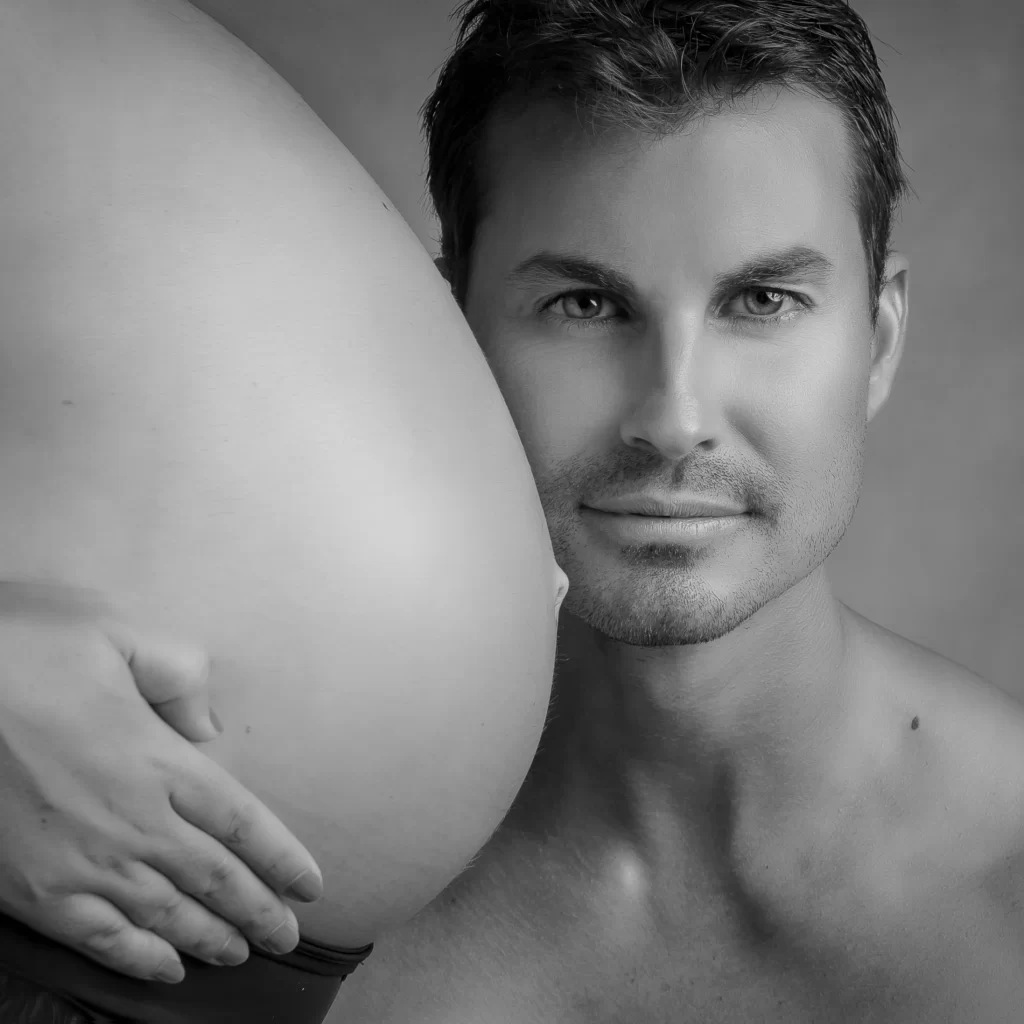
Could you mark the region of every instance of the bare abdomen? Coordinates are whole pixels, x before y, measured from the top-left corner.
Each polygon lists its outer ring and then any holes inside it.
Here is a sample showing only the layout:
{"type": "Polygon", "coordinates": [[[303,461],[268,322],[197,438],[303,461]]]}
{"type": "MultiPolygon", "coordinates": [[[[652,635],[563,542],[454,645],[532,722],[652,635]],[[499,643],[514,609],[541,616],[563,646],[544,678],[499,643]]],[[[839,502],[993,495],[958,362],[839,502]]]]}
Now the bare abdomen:
{"type": "Polygon", "coordinates": [[[203,643],[214,659],[213,698],[226,733],[206,749],[270,805],[307,845],[325,871],[326,897],[299,913],[304,932],[321,941],[358,945],[430,900],[477,850],[502,818],[529,766],[546,712],[555,649],[551,551],[534,485],[511,419],[468,327],[421,246],[363,170],[284,83],[235,40],[185,4],[106,0],[18,1],[0,13],[0,122],[6,141],[0,188],[3,218],[0,337],[0,578],[44,580],[100,589],[132,616],[203,643]]]}

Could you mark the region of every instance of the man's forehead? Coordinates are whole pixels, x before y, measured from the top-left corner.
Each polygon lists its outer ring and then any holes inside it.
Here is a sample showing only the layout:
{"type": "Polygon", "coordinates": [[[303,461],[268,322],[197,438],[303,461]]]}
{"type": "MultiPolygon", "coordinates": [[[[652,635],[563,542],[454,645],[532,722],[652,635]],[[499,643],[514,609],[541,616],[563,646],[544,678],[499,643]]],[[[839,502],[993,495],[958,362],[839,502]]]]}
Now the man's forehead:
{"type": "Polygon", "coordinates": [[[598,136],[584,130],[571,112],[552,104],[532,108],[492,125],[487,156],[490,189],[479,225],[478,242],[505,263],[502,273],[539,251],[599,253],[610,263],[671,273],[716,274],[744,262],[751,254],[803,245],[829,252],[852,246],[854,258],[859,258],[859,234],[852,202],[845,128],[837,109],[817,99],[785,93],[704,119],[678,135],[657,139],[622,130],[598,136]]]}
{"type": "Polygon", "coordinates": [[[799,156],[845,174],[851,166],[851,145],[842,113],[837,106],[810,92],[764,87],[722,105],[715,113],[696,114],[681,123],[678,131],[657,135],[628,127],[593,121],[584,109],[565,100],[543,97],[531,101],[520,97],[501,103],[486,120],[481,151],[481,178],[489,185],[520,177],[522,170],[559,165],[564,169],[577,171],[602,165],[607,169],[627,167],[651,152],[667,148],[675,138],[690,141],[676,147],[694,157],[706,150],[710,156],[730,142],[739,147],[753,144],[761,148],[798,146],[799,156]]]}

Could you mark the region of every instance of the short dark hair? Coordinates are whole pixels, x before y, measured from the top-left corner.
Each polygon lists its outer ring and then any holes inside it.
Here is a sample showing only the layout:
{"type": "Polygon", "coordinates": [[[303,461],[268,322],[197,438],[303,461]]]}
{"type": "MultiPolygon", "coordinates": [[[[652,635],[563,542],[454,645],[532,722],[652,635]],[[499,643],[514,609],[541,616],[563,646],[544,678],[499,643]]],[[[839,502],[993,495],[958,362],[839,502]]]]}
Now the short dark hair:
{"type": "Polygon", "coordinates": [[[838,106],[852,144],[851,192],[867,263],[872,326],[875,326],[894,216],[910,188],[902,169],[894,114],[884,86],[867,26],[844,0],[464,0],[451,15],[460,19],[457,41],[420,113],[427,145],[427,186],[441,226],[440,247],[458,303],[465,305],[471,250],[484,199],[482,149],[488,120],[501,103],[560,97],[588,116],[590,127],[629,128],[657,136],[673,134],[698,115],[713,113],[730,100],[764,85],[810,91],[838,106]]]}

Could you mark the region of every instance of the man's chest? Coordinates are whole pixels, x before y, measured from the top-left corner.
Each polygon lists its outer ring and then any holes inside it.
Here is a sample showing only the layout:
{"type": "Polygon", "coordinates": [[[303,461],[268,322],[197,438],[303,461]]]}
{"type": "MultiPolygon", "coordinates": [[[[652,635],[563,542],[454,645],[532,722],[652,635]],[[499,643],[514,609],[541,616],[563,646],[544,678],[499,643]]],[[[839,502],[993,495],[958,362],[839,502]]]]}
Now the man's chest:
{"type": "Polygon", "coordinates": [[[548,840],[506,842],[499,833],[473,866],[413,922],[380,940],[372,958],[344,984],[328,1024],[820,1024],[1003,1024],[1024,1019],[1024,806],[1020,714],[1004,702],[981,713],[972,692],[942,719],[939,706],[916,695],[913,711],[936,733],[928,754],[897,759],[880,795],[859,805],[883,810],[841,815],[827,802],[778,842],[756,828],[749,834],[743,870],[718,870],[719,861],[681,841],[667,870],[654,880],[585,828],[568,847],[548,840]]]}
{"type": "Polygon", "coordinates": [[[1000,1024],[1016,1019],[1024,999],[1024,965],[1020,937],[981,890],[905,886],[899,906],[874,906],[852,893],[831,903],[829,920],[794,904],[780,917],[766,906],[753,906],[740,895],[726,901],[703,899],[676,906],[670,923],[656,914],[638,913],[633,902],[592,881],[540,871],[527,881],[508,865],[483,879],[498,887],[456,886],[410,924],[379,943],[376,953],[343,987],[329,1024],[707,1024],[749,1022],[788,1024],[833,1021],[897,1024],[1000,1024]],[[519,890],[525,898],[511,901],[507,893],[519,890]]]}

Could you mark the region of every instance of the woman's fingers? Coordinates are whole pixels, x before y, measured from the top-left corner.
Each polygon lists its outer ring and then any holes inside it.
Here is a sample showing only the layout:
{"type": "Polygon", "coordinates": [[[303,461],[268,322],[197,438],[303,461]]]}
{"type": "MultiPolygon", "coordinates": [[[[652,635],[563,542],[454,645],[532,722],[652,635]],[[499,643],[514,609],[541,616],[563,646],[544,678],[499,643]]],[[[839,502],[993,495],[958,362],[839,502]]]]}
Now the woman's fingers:
{"type": "MultiPolygon", "coordinates": [[[[79,602],[44,588],[30,588],[28,605],[36,614],[0,615],[0,691],[5,711],[0,717],[0,742],[7,762],[0,791],[0,819],[6,839],[0,846],[0,910],[115,971],[150,979],[164,964],[176,971],[174,945],[207,962],[239,961],[248,951],[239,933],[272,952],[289,952],[298,942],[297,921],[282,896],[312,901],[322,893],[322,877],[310,854],[269,809],[226,771],[154,716],[146,701],[179,701],[181,706],[206,709],[206,659],[189,648],[105,623],[104,630],[74,617],[79,602]]],[[[20,595],[0,585],[0,608],[20,595]]]]}
{"type": "Polygon", "coordinates": [[[235,925],[245,938],[262,949],[279,954],[290,952],[297,945],[299,937],[298,924],[293,911],[244,864],[214,838],[181,820],[180,827],[173,829],[162,845],[147,856],[148,863],[167,878],[183,893],[190,895],[211,912],[211,920],[222,919],[235,925]],[[180,856],[182,848],[191,851],[187,859],[180,856]]]}
{"type": "Polygon", "coordinates": [[[178,955],[170,943],[151,932],[136,926],[124,913],[103,897],[90,893],[77,893],[56,900],[47,910],[45,922],[26,921],[30,926],[108,968],[136,978],[176,983],[184,978],[184,968],[178,955]]]}
{"type": "Polygon", "coordinates": [[[211,741],[221,731],[211,712],[209,702],[209,659],[200,649],[156,635],[144,633],[117,621],[109,620],[104,623],[104,632],[128,665],[140,693],[158,715],[181,735],[194,742],[211,741]]]}
{"type": "Polygon", "coordinates": [[[315,860],[304,847],[269,809],[231,775],[213,761],[196,757],[196,770],[185,773],[176,773],[170,787],[170,804],[182,819],[216,841],[242,861],[274,892],[299,901],[312,902],[323,894],[323,879],[315,860]]]}
{"type": "Polygon", "coordinates": [[[184,894],[165,876],[148,865],[131,860],[117,870],[108,870],[97,876],[95,883],[96,892],[115,906],[135,925],[158,936],[180,952],[217,966],[234,966],[244,962],[249,956],[248,944],[238,930],[214,914],[191,897],[184,894]]]}

